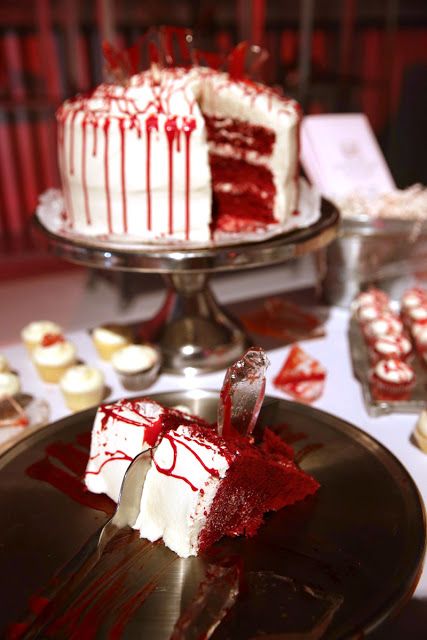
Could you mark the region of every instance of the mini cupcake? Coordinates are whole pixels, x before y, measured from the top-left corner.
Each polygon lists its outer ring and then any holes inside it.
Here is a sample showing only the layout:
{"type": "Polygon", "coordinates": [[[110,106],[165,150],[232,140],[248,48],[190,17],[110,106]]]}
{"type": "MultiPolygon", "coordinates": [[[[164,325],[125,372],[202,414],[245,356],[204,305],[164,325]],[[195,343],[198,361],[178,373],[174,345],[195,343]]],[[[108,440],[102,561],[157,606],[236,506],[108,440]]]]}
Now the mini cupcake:
{"type": "Polygon", "coordinates": [[[389,313],[387,314],[383,314],[379,317],[366,324],[363,329],[365,338],[371,344],[378,339],[387,336],[399,336],[403,334],[403,329],[404,329],[402,321],[394,314],[389,313]]]}
{"type": "Polygon", "coordinates": [[[0,354],[0,372],[9,372],[10,370],[10,366],[8,361],[6,357],[2,354],[0,354]]]}
{"type": "Polygon", "coordinates": [[[3,371],[5,372],[0,372],[0,400],[8,397],[13,396],[19,393],[21,389],[20,381],[17,375],[7,371],[3,371]]]}
{"type": "Polygon", "coordinates": [[[96,368],[91,366],[81,364],[69,367],[60,379],[60,388],[63,394],[67,407],[73,411],[81,411],[90,407],[101,404],[103,398],[105,387],[104,376],[102,372],[96,368]]]}
{"type": "Polygon", "coordinates": [[[113,367],[124,387],[129,390],[140,390],[145,388],[153,383],[158,374],[161,362],[159,351],[151,345],[139,345],[133,344],[122,348],[113,355],[111,361],[113,367]]]}
{"type": "Polygon", "coordinates": [[[58,383],[62,376],[68,368],[76,363],[76,350],[73,344],[68,341],[61,335],[47,335],[43,340],[41,344],[34,349],[33,354],[33,361],[40,376],[45,382],[58,383]]]}
{"type": "Polygon", "coordinates": [[[34,348],[40,344],[44,336],[48,334],[53,335],[58,335],[62,334],[62,328],[57,324],[50,321],[35,321],[24,327],[21,332],[21,337],[25,345],[31,354],[34,348]]]}
{"type": "Polygon", "coordinates": [[[427,301],[409,309],[405,316],[409,325],[412,327],[415,324],[422,324],[427,325],[427,301]]]}
{"type": "Polygon", "coordinates": [[[105,360],[111,360],[112,355],[118,350],[131,343],[132,339],[131,331],[126,327],[111,324],[95,328],[92,332],[92,339],[100,357],[105,360]]]}
{"type": "Polygon", "coordinates": [[[415,381],[415,373],[410,365],[400,360],[392,358],[378,361],[373,370],[371,376],[371,389],[373,394],[377,399],[390,400],[402,400],[408,398],[415,381]]]}
{"type": "Polygon", "coordinates": [[[371,288],[366,291],[359,293],[356,297],[353,304],[353,308],[357,310],[364,306],[371,305],[386,307],[389,305],[390,300],[388,295],[384,292],[378,289],[371,288]]]}
{"type": "Polygon", "coordinates": [[[412,345],[410,340],[404,335],[389,335],[377,339],[372,343],[370,353],[372,363],[375,363],[383,359],[396,359],[406,361],[412,353],[412,345]]]}
{"type": "Polygon", "coordinates": [[[418,306],[423,303],[427,301],[427,291],[418,287],[414,287],[405,291],[402,297],[401,301],[401,305],[402,313],[406,313],[411,309],[418,306]]]}
{"type": "Polygon", "coordinates": [[[411,331],[415,346],[418,352],[422,353],[427,351],[427,324],[422,324],[416,323],[411,327],[411,331]]]}
{"type": "Polygon", "coordinates": [[[424,409],[420,414],[419,418],[416,425],[413,436],[417,444],[421,450],[425,453],[427,453],[427,410],[424,409]]]}
{"type": "Polygon", "coordinates": [[[362,327],[371,322],[381,317],[389,311],[383,306],[376,304],[368,304],[359,308],[357,312],[357,319],[362,326],[362,327]]]}

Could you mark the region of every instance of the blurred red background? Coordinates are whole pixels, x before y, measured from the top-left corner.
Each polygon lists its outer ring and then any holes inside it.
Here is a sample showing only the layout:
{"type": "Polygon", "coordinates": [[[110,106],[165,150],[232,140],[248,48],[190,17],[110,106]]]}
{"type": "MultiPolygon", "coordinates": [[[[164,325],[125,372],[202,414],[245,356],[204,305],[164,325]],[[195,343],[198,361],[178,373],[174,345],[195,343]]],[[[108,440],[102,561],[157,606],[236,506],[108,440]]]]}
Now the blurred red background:
{"type": "Polygon", "coordinates": [[[263,79],[300,100],[306,113],[362,111],[366,113],[377,135],[398,186],[403,187],[418,181],[427,184],[427,3],[423,0],[345,0],[341,1],[313,0],[288,1],[258,0],[211,1],[159,0],[148,2],[129,0],[3,0],[0,6],[0,279],[67,266],[48,257],[39,239],[34,240],[30,222],[39,194],[48,187],[59,186],[56,156],[56,125],[54,115],[57,106],[67,97],[94,86],[103,80],[102,41],[106,39],[118,46],[129,46],[152,25],[169,24],[192,28],[200,44],[206,49],[226,51],[242,39],[264,46],[271,54],[263,69],[263,79]]]}

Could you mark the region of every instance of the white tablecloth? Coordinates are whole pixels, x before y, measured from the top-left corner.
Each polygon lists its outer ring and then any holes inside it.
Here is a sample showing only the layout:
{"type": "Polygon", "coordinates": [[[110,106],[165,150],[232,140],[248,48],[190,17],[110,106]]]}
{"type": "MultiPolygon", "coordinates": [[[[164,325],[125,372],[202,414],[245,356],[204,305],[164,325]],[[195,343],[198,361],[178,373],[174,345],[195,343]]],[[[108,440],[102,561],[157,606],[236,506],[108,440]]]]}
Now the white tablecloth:
{"type": "MultiPolygon", "coordinates": [[[[327,367],[328,375],[324,393],[314,406],[327,411],[355,424],[387,447],[405,466],[415,481],[426,504],[427,502],[427,456],[414,445],[411,439],[417,416],[413,414],[388,416],[376,418],[369,417],[364,407],[360,386],[352,372],[347,336],[348,322],[348,312],[334,307],[330,313],[326,326],[326,337],[303,343],[303,348],[327,367]]],[[[51,408],[51,419],[56,420],[69,414],[58,387],[41,382],[21,343],[2,347],[3,352],[21,376],[23,390],[48,401],[51,408]]],[[[401,615],[401,626],[391,625],[374,636],[380,638],[422,638],[427,624],[427,571],[424,571],[409,607],[401,615]],[[419,616],[420,609],[426,612],[419,616]]],[[[76,344],[81,360],[97,365],[104,370],[107,384],[111,388],[110,399],[115,399],[128,394],[120,385],[110,365],[99,360],[87,331],[67,332],[68,338],[76,344]]],[[[218,390],[222,383],[224,371],[191,378],[162,374],[146,394],[195,387],[218,390]]],[[[272,379],[284,362],[288,346],[268,352],[271,363],[268,374],[267,394],[284,396],[272,384],[272,379]]]]}

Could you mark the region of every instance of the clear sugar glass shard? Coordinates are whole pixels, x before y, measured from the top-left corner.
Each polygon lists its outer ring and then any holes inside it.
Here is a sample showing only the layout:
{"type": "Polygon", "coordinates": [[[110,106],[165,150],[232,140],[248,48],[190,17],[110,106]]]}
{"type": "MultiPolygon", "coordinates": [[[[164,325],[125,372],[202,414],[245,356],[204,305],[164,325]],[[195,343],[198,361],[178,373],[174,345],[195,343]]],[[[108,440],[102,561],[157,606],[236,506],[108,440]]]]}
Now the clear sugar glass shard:
{"type": "Polygon", "coordinates": [[[265,375],[269,362],[265,351],[261,348],[252,347],[242,357],[227,369],[220,395],[220,400],[218,410],[218,433],[226,438],[236,433],[246,436],[250,436],[257,420],[263,402],[265,391],[265,375]]]}

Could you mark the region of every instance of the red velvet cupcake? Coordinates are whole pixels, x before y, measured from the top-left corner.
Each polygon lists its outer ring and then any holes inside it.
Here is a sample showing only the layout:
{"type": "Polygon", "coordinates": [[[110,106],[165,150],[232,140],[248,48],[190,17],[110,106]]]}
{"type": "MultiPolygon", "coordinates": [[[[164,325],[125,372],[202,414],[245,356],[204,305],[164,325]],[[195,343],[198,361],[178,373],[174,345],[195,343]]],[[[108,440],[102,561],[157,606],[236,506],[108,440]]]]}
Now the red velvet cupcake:
{"type": "Polygon", "coordinates": [[[422,354],[427,352],[427,324],[422,324],[416,323],[412,326],[411,330],[417,351],[422,354]]]}
{"type": "Polygon", "coordinates": [[[411,309],[418,306],[423,303],[427,301],[427,291],[418,287],[414,287],[409,289],[404,292],[401,301],[401,309],[403,314],[407,313],[411,309]]]}
{"type": "Polygon", "coordinates": [[[397,315],[390,313],[383,313],[382,315],[368,323],[363,327],[363,331],[365,338],[369,344],[373,344],[377,339],[388,336],[401,336],[403,333],[404,327],[402,322],[397,315]]]}
{"type": "Polygon", "coordinates": [[[403,400],[408,398],[415,381],[415,372],[409,364],[397,359],[386,359],[377,362],[372,372],[370,381],[372,394],[376,399],[387,400],[403,400]]]}
{"type": "Polygon", "coordinates": [[[353,307],[356,312],[363,307],[369,305],[373,305],[381,307],[388,307],[390,300],[388,295],[384,292],[378,289],[372,288],[366,291],[359,293],[354,300],[353,307]]]}
{"type": "Polygon", "coordinates": [[[416,306],[412,307],[405,313],[404,318],[407,323],[411,328],[415,324],[422,324],[427,325],[427,301],[425,301],[416,306]]]}
{"type": "Polygon", "coordinates": [[[406,361],[412,353],[412,344],[408,337],[404,335],[391,335],[378,338],[371,344],[370,354],[371,362],[374,364],[380,360],[395,359],[406,361]]]}

